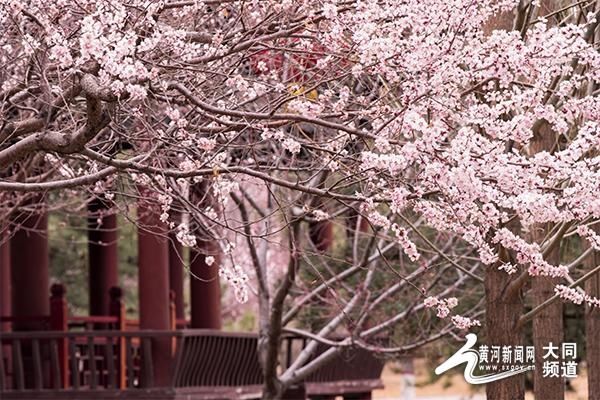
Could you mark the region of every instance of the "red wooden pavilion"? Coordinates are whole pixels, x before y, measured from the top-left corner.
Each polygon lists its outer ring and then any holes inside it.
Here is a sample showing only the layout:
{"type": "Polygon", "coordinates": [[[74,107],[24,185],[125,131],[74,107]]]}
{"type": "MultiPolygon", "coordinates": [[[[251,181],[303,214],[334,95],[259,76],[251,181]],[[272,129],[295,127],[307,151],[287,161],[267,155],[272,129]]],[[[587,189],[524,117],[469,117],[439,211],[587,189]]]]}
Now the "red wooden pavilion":
{"type": "MultiPolygon", "coordinates": [[[[260,398],[262,377],[257,354],[257,335],[248,333],[228,333],[221,331],[220,291],[218,276],[219,255],[217,246],[209,242],[202,243],[202,252],[215,257],[213,265],[206,265],[204,256],[191,257],[191,270],[199,279],[191,279],[191,319],[186,319],[183,300],[183,264],[180,244],[169,238],[156,213],[141,213],[138,223],[138,261],[139,321],[127,320],[118,285],[117,218],[102,201],[94,201],[89,206],[88,235],[89,267],[89,316],[69,316],[64,285],[53,284],[49,293],[47,214],[42,212],[24,214],[3,230],[0,245],[0,396],[4,399],[117,398],[188,399],[209,399],[260,398]]],[[[383,387],[379,378],[383,363],[366,352],[355,349],[350,357],[340,357],[312,374],[303,384],[288,393],[285,398],[332,398],[341,394],[346,399],[370,398],[372,389],[383,387]]],[[[282,363],[289,365],[306,341],[300,337],[285,337],[281,345],[282,363]]]]}

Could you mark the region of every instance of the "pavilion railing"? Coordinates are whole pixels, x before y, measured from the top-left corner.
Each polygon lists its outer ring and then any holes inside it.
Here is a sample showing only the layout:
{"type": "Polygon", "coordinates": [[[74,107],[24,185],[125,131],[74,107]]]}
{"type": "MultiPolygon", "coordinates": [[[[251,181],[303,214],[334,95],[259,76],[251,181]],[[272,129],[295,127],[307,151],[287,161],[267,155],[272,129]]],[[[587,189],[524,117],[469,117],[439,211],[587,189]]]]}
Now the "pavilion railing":
{"type": "MultiPolygon", "coordinates": [[[[109,315],[98,315],[84,316],[70,315],[68,311],[68,304],[66,298],[66,290],[63,284],[53,284],[51,288],[51,295],[49,299],[50,311],[49,315],[26,316],[0,315],[0,325],[12,327],[12,330],[30,330],[38,331],[47,330],[60,331],[83,330],[140,330],[139,320],[127,318],[124,304],[122,299],[123,293],[119,287],[113,287],[110,291],[110,300],[109,315]]],[[[174,298],[171,298],[171,329],[184,329],[189,327],[189,321],[182,319],[176,319],[174,298]]]]}
{"type": "Polygon", "coordinates": [[[5,390],[79,389],[128,388],[150,387],[154,386],[152,351],[153,342],[160,340],[177,340],[178,331],[147,331],[127,332],[110,330],[99,331],[61,332],[57,331],[13,332],[0,334],[3,352],[0,364],[0,391],[5,390]]]}
{"type": "Polygon", "coordinates": [[[175,362],[173,385],[177,387],[196,387],[200,386],[209,387],[234,385],[239,386],[260,385],[262,381],[262,374],[257,354],[258,338],[256,334],[249,333],[227,332],[211,330],[183,330],[181,334],[183,351],[178,352],[175,362]]]}
{"type": "MultiPolygon", "coordinates": [[[[55,331],[13,332],[0,334],[0,391],[47,390],[80,390],[131,389],[165,387],[177,388],[258,387],[262,384],[262,374],[257,353],[258,335],[249,333],[233,333],[209,330],[151,331],[90,330],[63,332],[55,331]]],[[[305,381],[308,391],[323,394],[345,393],[349,391],[366,392],[381,386],[380,375],[384,363],[367,352],[359,349],[345,349],[329,363],[313,372],[305,381]]],[[[307,343],[304,339],[291,336],[283,337],[280,354],[282,365],[290,365],[307,343]]],[[[315,356],[327,350],[328,346],[319,344],[315,356]]]]}

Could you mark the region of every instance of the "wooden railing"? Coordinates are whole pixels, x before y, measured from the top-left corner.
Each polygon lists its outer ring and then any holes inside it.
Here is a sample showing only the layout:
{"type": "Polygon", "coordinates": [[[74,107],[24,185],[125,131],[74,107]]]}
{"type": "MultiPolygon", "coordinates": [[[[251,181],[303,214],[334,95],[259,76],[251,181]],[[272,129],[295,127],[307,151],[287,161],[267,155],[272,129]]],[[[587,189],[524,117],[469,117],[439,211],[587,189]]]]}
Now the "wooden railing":
{"type": "Polygon", "coordinates": [[[176,387],[193,387],[237,386],[260,385],[263,380],[257,353],[258,339],[257,335],[249,333],[232,333],[210,330],[185,330],[181,332],[182,344],[181,351],[177,352],[173,384],[176,387]]]}
{"type": "MultiPolygon", "coordinates": [[[[57,332],[21,332],[3,333],[0,337],[3,350],[0,365],[0,392],[55,390],[69,389],[74,390],[136,389],[162,387],[185,390],[196,388],[213,389],[226,388],[261,388],[262,376],[257,353],[258,338],[256,334],[235,333],[207,330],[158,331],[107,331],[57,332]],[[169,376],[161,384],[157,374],[161,373],[158,368],[169,376]],[[162,357],[160,362],[154,358],[158,355],[162,357]]],[[[384,363],[364,351],[353,348],[343,351],[328,364],[317,370],[306,379],[307,392],[324,395],[367,392],[381,386],[380,375],[384,363]]],[[[284,337],[281,347],[282,363],[289,365],[305,345],[305,340],[295,337],[284,337]]],[[[327,350],[328,346],[320,345],[317,349],[315,356],[327,350]]]]}
{"type": "Polygon", "coordinates": [[[99,326],[105,329],[120,329],[120,321],[118,317],[114,316],[69,316],[68,319],[68,329],[71,330],[81,329],[86,330],[98,330],[99,326]]]}
{"type": "Polygon", "coordinates": [[[135,332],[103,331],[61,332],[47,331],[45,332],[21,332],[3,333],[0,338],[4,351],[0,368],[0,390],[51,389],[61,389],[68,388],[77,389],[124,388],[153,387],[152,342],[160,338],[175,338],[178,332],[164,331],[141,331],[135,332]]]}
{"type": "MultiPolygon", "coordinates": [[[[380,377],[384,366],[384,360],[361,348],[349,347],[343,349],[328,362],[310,374],[305,380],[304,384],[308,395],[316,395],[326,397],[352,393],[364,395],[356,398],[371,398],[365,394],[383,387],[380,377]]],[[[288,367],[293,363],[299,354],[305,347],[308,340],[303,337],[288,335],[283,338],[281,350],[282,356],[282,364],[288,367]]],[[[319,344],[309,361],[313,360],[326,351],[331,347],[324,344],[319,344]]]]}
{"type": "Polygon", "coordinates": [[[40,315],[38,316],[0,316],[0,323],[8,323],[12,325],[17,324],[24,324],[22,323],[34,324],[40,328],[37,329],[49,329],[50,325],[50,315],[40,315]]]}
{"type": "Polygon", "coordinates": [[[68,304],[66,298],[66,290],[63,284],[53,284],[50,290],[51,294],[49,300],[49,315],[25,316],[0,315],[0,323],[7,323],[11,330],[20,331],[33,331],[50,330],[55,331],[82,330],[96,330],[115,329],[124,330],[127,322],[125,315],[125,308],[122,299],[123,294],[121,289],[117,287],[110,288],[110,315],[90,316],[77,316],[69,315],[68,310],[68,304]]]}

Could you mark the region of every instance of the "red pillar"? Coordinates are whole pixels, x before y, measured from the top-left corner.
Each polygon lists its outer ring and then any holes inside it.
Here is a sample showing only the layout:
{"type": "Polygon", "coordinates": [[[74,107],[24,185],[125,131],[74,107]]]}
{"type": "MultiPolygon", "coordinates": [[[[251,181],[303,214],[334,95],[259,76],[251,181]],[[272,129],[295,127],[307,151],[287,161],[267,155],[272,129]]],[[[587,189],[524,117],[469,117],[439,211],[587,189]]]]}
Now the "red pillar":
{"type": "Polygon", "coordinates": [[[169,274],[170,290],[174,293],[175,313],[176,319],[185,319],[184,300],[184,296],[183,273],[184,269],[182,245],[176,238],[174,232],[169,235],[169,274]]]}
{"type": "MultiPolygon", "coordinates": [[[[47,214],[43,212],[38,213],[30,212],[21,214],[16,220],[14,228],[14,234],[10,242],[10,251],[12,298],[12,314],[17,317],[49,316],[49,299],[48,295],[49,283],[48,260],[47,223],[47,214]]],[[[44,328],[41,321],[14,321],[13,330],[40,330],[44,328]]]]}
{"type": "Polygon", "coordinates": [[[310,222],[309,227],[309,236],[312,242],[315,246],[319,252],[324,252],[328,250],[333,243],[334,232],[333,231],[333,223],[327,219],[323,221],[310,222]]]}
{"type": "MultiPolygon", "coordinates": [[[[11,293],[10,270],[10,240],[7,231],[0,231],[0,316],[11,316],[11,293]]],[[[10,322],[0,322],[0,332],[5,332],[10,331],[11,326],[10,322]]]]}
{"type": "MultiPolygon", "coordinates": [[[[126,327],[126,314],[125,307],[122,300],[123,293],[120,287],[115,286],[110,288],[109,292],[110,300],[110,315],[117,317],[117,323],[115,329],[122,331],[125,331],[126,327]]],[[[116,339],[117,341],[117,363],[118,373],[117,388],[127,388],[126,373],[126,344],[124,336],[116,339]]]]}
{"type": "MultiPolygon", "coordinates": [[[[145,202],[138,204],[138,277],[140,329],[155,330],[166,330],[170,329],[169,271],[169,257],[167,233],[165,225],[160,221],[156,206],[145,202]]],[[[168,385],[170,361],[170,339],[157,339],[152,341],[152,364],[154,368],[154,386],[168,385]]]]}
{"type": "Polygon", "coordinates": [[[118,285],[118,246],[117,215],[111,212],[109,206],[100,199],[93,199],[88,206],[88,245],[89,267],[89,315],[110,315],[110,300],[109,291],[111,287],[118,285]]]}
{"type": "MultiPolygon", "coordinates": [[[[54,284],[51,286],[50,309],[50,330],[57,331],[68,331],[68,310],[66,298],[66,288],[61,284],[54,284]]],[[[61,388],[68,388],[68,349],[67,338],[58,341],[58,351],[61,388]]]]}
{"type": "Polygon", "coordinates": [[[220,248],[216,242],[198,240],[198,249],[191,249],[190,258],[191,270],[192,276],[190,277],[191,295],[191,327],[199,329],[221,329],[221,296],[219,280],[220,248]],[[208,265],[205,259],[210,256],[214,258],[213,264],[208,265]]]}
{"type": "MultiPolygon", "coordinates": [[[[10,270],[10,244],[8,232],[6,229],[0,229],[0,316],[11,316],[11,293],[10,270]]],[[[0,341],[0,362],[4,362],[5,359],[10,364],[11,356],[11,348],[8,343],[4,344],[0,341]]],[[[12,331],[11,330],[12,323],[8,322],[0,322],[0,333],[12,331]]]]}
{"type": "MultiPolygon", "coordinates": [[[[11,287],[11,299],[12,315],[17,318],[24,317],[24,319],[14,321],[12,327],[13,331],[45,330],[50,311],[48,291],[49,287],[47,227],[47,215],[42,209],[38,210],[18,211],[11,229],[14,233],[10,241],[11,287]]],[[[22,350],[25,374],[24,381],[26,388],[34,388],[35,380],[33,373],[33,349],[30,343],[23,343],[22,350]]],[[[37,207],[41,205],[29,203],[27,207],[37,207]]]]}

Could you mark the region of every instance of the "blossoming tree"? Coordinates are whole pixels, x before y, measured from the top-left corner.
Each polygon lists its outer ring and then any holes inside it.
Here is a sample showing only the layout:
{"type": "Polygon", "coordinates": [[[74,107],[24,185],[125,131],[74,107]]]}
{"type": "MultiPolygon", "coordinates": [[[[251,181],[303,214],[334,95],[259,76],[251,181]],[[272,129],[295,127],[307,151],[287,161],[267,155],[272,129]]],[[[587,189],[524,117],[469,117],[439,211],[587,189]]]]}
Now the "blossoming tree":
{"type": "MultiPolygon", "coordinates": [[[[580,285],[599,270],[589,259],[600,246],[595,226],[600,215],[599,128],[597,25],[598,5],[595,1],[530,2],[525,0],[287,1],[31,1],[8,0],[0,8],[0,22],[5,29],[0,39],[0,161],[3,221],[9,221],[15,210],[46,193],[45,202],[66,208],[71,196],[103,197],[121,206],[143,198],[160,208],[162,221],[185,246],[196,247],[199,229],[231,256],[231,267],[222,271],[242,300],[255,295],[260,307],[261,360],[265,378],[265,398],[275,398],[345,346],[355,345],[381,352],[399,352],[481,323],[475,317],[485,309],[488,339],[499,344],[521,344],[523,326],[532,320],[540,336],[561,314],[558,298],[598,308],[598,293],[584,291],[580,285]],[[430,307],[448,323],[386,348],[374,338],[430,307]],[[287,371],[277,374],[277,344],[284,329],[307,336],[311,342],[287,371]],[[305,305],[325,303],[333,311],[314,332],[288,326],[305,305]],[[290,254],[281,278],[269,281],[268,248],[281,231],[286,237],[275,244],[290,254]],[[578,237],[590,247],[571,261],[560,257],[561,242],[578,237]],[[246,259],[236,261],[230,235],[244,238],[246,259]],[[342,263],[334,256],[335,238],[348,238],[342,263]],[[460,303],[485,290],[486,302],[461,309],[460,303]],[[301,267],[315,270],[318,284],[308,285],[299,274],[301,267]],[[336,346],[316,359],[310,358],[320,341],[336,346]],[[264,194],[266,207],[257,203],[249,188],[264,194]],[[396,302],[403,307],[377,314],[376,309],[396,302]],[[524,298],[532,298],[534,309],[525,313],[524,298]],[[328,338],[336,331],[346,334],[339,342],[328,338]],[[252,270],[251,282],[242,269],[252,270]]],[[[489,384],[489,398],[523,398],[521,377],[489,384]]],[[[538,398],[557,398],[563,390],[544,392],[538,383],[538,398]]],[[[598,377],[589,390],[600,391],[598,377]]]]}

